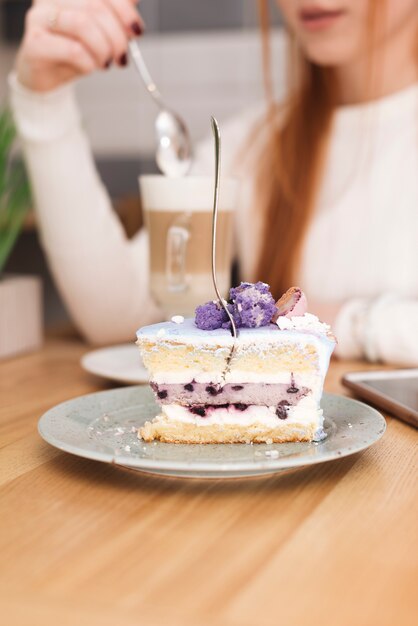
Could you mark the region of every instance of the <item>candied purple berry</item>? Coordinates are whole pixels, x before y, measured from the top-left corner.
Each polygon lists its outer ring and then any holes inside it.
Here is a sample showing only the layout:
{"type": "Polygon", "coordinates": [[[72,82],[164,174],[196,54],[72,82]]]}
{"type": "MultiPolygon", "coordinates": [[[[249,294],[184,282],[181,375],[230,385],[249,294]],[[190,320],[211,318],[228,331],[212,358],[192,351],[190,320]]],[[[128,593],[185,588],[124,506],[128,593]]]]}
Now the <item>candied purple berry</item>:
{"type": "Polygon", "coordinates": [[[269,290],[269,286],[266,283],[258,282],[254,284],[248,283],[241,283],[240,287],[230,289],[230,296],[233,303],[233,314],[237,327],[254,328],[264,326],[269,324],[276,310],[274,299],[269,290]]]}
{"type": "Polygon", "coordinates": [[[261,294],[266,294],[270,293],[270,288],[268,284],[259,281],[256,283],[243,282],[237,287],[230,289],[230,300],[235,300],[238,294],[249,289],[254,289],[261,294]]]}
{"type": "Polygon", "coordinates": [[[232,390],[235,391],[239,391],[243,389],[243,385],[234,385],[233,387],[232,385],[232,390]]]}
{"type": "MultiPolygon", "coordinates": [[[[237,328],[255,328],[268,325],[271,321],[274,314],[277,312],[274,300],[270,292],[269,285],[260,281],[254,284],[243,282],[238,287],[230,289],[230,298],[231,302],[227,305],[237,328]]],[[[230,330],[231,325],[227,314],[219,302],[212,301],[197,307],[195,314],[195,323],[198,328],[202,330],[215,330],[220,328],[230,330]]]]}
{"type": "Polygon", "coordinates": [[[168,394],[168,391],[164,390],[160,391],[158,391],[157,394],[158,398],[163,399],[167,398],[168,394]]]}
{"type": "Polygon", "coordinates": [[[187,391],[192,392],[194,391],[194,387],[193,384],[189,383],[185,385],[184,384],[184,389],[187,391]]]}
{"type": "Polygon", "coordinates": [[[224,324],[229,323],[227,314],[220,304],[215,301],[210,301],[196,308],[195,315],[195,323],[198,328],[202,330],[215,330],[221,328],[224,324]]]}

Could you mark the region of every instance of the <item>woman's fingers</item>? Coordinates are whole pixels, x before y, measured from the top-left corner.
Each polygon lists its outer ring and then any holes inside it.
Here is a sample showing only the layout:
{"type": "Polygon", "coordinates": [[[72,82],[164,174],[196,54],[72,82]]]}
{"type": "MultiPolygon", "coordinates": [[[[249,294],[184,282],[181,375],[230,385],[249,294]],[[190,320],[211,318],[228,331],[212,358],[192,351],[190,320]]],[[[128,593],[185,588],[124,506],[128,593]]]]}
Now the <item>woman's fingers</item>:
{"type": "Polygon", "coordinates": [[[16,68],[19,79],[28,88],[40,91],[48,91],[81,74],[87,74],[99,68],[108,67],[111,60],[115,60],[121,65],[126,65],[129,39],[137,35],[143,28],[143,22],[136,8],[136,0],[33,0],[33,5],[26,15],[25,34],[16,59],[16,68]]]}
{"type": "Polygon", "coordinates": [[[90,54],[96,61],[95,67],[105,67],[113,56],[113,50],[111,45],[101,28],[97,25],[96,21],[90,18],[89,14],[80,10],[52,4],[41,4],[33,13],[31,18],[32,24],[53,34],[62,35],[78,41],[90,54]]]}
{"type": "Polygon", "coordinates": [[[143,27],[143,22],[133,4],[132,0],[61,0],[61,6],[71,6],[89,14],[91,18],[99,25],[112,47],[113,53],[113,58],[122,65],[126,64],[127,57],[126,55],[129,38],[138,35],[138,29],[133,30],[133,23],[138,24],[141,30],[143,27]]]}
{"type": "Polygon", "coordinates": [[[127,49],[129,37],[124,27],[109,8],[102,2],[100,2],[100,8],[95,10],[91,9],[89,13],[100,27],[105,35],[112,49],[112,58],[122,65],[126,65],[127,61],[127,49]]]}
{"type": "Polygon", "coordinates": [[[42,29],[32,29],[26,43],[27,52],[35,63],[42,67],[49,64],[59,64],[73,69],[75,74],[87,74],[93,71],[96,67],[96,60],[86,48],[77,40],[57,34],[54,34],[42,29]]]}
{"type": "Polygon", "coordinates": [[[124,27],[127,32],[136,36],[142,34],[144,27],[144,23],[142,18],[134,6],[134,0],[103,0],[118,19],[124,27]]]}

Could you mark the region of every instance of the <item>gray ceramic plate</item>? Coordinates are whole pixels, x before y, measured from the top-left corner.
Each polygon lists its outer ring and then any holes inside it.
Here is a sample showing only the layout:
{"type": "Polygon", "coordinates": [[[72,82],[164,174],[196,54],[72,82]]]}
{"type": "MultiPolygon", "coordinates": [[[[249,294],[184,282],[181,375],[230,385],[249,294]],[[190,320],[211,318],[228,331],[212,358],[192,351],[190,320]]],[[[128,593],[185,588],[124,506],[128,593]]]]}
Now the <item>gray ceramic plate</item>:
{"type": "Polygon", "coordinates": [[[103,348],[86,353],[81,359],[81,366],[87,371],[97,376],[126,384],[132,384],[147,383],[149,379],[149,375],[142,362],[138,348],[135,344],[125,344],[103,348]]]}
{"type": "Polygon", "coordinates": [[[62,450],[82,457],[123,466],[140,471],[169,476],[225,478],[255,476],[327,461],[350,455],[365,449],[375,442],[383,435],[386,426],[384,418],[379,412],[363,403],[340,396],[324,394],[322,404],[324,410],[327,438],[319,443],[200,445],[146,443],[137,438],[137,430],[145,421],[153,418],[159,410],[149,387],[137,386],[94,393],[65,402],[49,410],[39,421],[39,434],[50,444],[62,450]]]}

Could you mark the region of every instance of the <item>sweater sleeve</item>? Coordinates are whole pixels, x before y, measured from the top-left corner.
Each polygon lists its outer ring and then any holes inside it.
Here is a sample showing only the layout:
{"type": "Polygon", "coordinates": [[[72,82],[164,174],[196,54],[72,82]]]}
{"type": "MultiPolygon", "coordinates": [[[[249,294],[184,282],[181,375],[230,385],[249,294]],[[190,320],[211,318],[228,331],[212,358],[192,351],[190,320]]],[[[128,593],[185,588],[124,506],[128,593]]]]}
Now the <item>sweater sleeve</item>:
{"type": "Polygon", "coordinates": [[[418,366],[418,300],[389,293],[372,300],[360,298],[349,301],[342,308],[334,325],[334,329],[339,343],[335,354],[342,358],[355,358],[366,357],[369,361],[389,363],[406,366],[418,366]]]}
{"type": "Polygon", "coordinates": [[[21,86],[13,74],[9,77],[10,99],[30,178],[42,243],[53,275],[70,314],[84,336],[91,342],[100,344],[131,340],[139,326],[162,319],[162,313],[149,295],[148,242],[146,231],[140,231],[131,241],[127,238],[96,170],[90,146],[83,130],[72,86],[66,86],[45,94],[34,93],[21,86]]]}

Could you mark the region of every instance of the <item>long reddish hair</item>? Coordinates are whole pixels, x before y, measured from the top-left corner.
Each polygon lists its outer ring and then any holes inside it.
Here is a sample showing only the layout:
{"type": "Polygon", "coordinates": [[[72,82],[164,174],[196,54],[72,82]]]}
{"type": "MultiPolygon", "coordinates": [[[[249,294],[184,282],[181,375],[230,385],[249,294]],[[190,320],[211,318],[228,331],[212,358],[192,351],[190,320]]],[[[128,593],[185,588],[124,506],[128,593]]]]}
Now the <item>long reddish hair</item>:
{"type": "MultiPolygon", "coordinates": [[[[305,236],[310,222],[319,185],[321,180],[332,123],[333,114],[338,102],[338,88],[331,69],[323,68],[311,62],[303,55],[289,34],[288,96],[286,102],[279,105],[274,101],[271,77],[270,40],[269,36],[270,26],[268,0],[258,0],[261,31],[265,85],[268,101],[267,117],[254,132],[265,131],[266,138],[258,155],[256,174],[257,206],[262,209],[263,229],[262,249],[255,277],[269,283],[274,295],[278,296],[294,284],[305,236]]],[[[375,11],[377,3],[371,2],[370,19],[375,23],[375,11]]]]}

